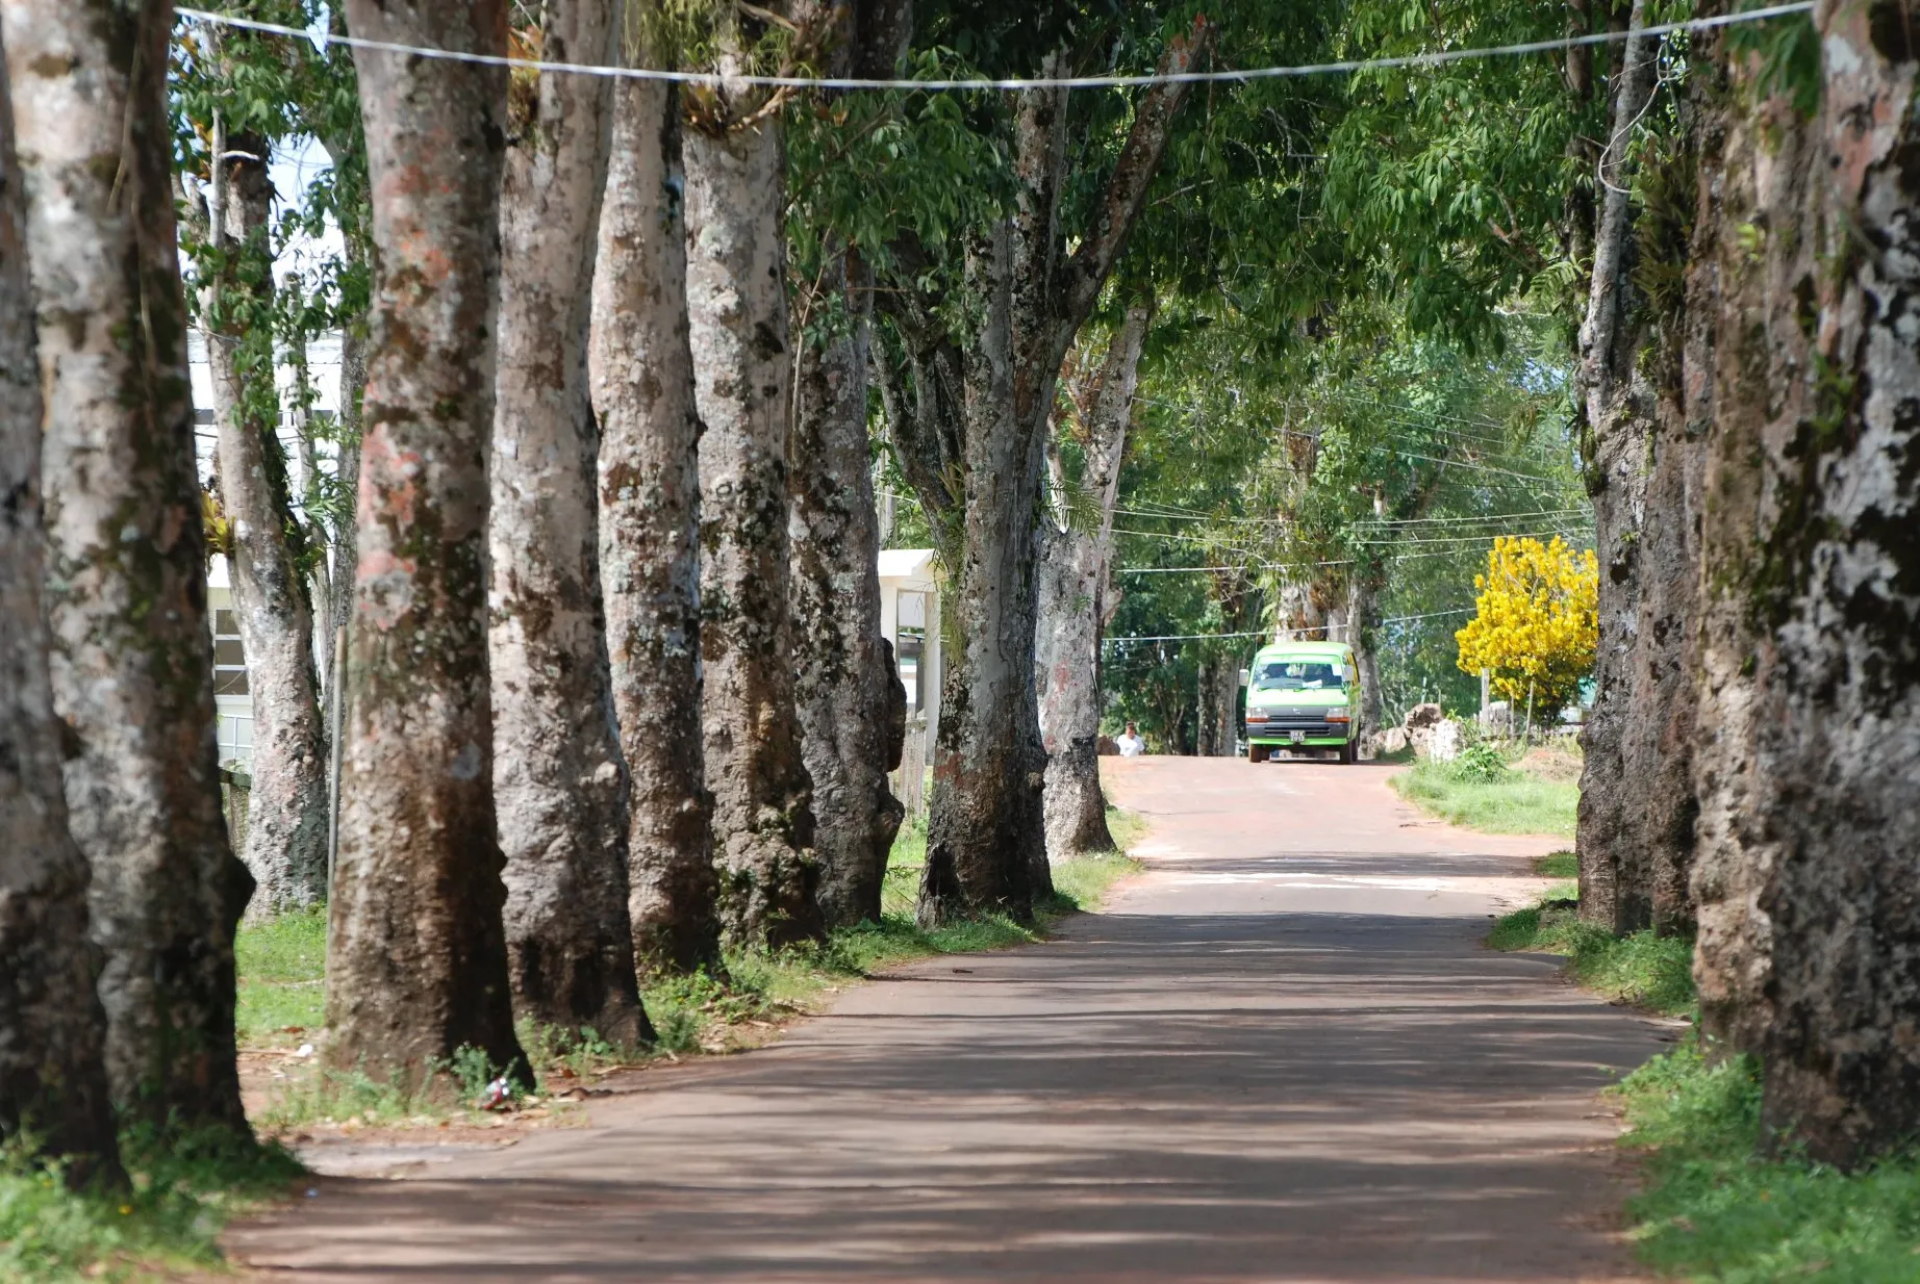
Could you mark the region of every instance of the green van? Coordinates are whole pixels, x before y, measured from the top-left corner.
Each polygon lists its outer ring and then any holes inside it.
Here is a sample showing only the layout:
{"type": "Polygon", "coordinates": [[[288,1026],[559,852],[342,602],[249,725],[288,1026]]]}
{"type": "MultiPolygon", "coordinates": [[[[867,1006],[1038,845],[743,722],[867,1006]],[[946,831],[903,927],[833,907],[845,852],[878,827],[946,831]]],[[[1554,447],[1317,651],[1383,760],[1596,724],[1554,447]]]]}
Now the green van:
{"type": "Polygon", "coordinates": [[[1353,718],[1361,700],[1353,647],[1341,642],[1280,642],[1260,649],[1250,667],[1246,705],[1246,737],[1250,762],[1265,762],[1276,749],[1321,748],[1335,750],[1339,762],[1351,764],[1359,759],[1353,718]]]}

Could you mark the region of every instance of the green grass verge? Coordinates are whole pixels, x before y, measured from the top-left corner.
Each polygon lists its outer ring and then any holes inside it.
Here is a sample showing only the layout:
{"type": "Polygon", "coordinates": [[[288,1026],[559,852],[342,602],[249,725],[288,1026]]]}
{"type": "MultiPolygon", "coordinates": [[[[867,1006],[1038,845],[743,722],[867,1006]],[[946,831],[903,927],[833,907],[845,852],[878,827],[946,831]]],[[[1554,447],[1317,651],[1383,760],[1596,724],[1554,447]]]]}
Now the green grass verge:
{"type": "Polygon", "coordinates": [[[75,1193],[66,1189],[57,1172],[27,1162],[17,1150],[0,1150],[0,1280],[25,1284],[67,1284],[71,1281],[143,1281],[217,1268],[222,1263],[216,1237],[229,1218],[279,1194],[304,1171],[279,1147],[237,1150],[228,1139],[175,1136],[160,1144],[136,1134],[122,1137],[123,1159],[131,1180],[128,1190],[75,1193]]]}
{"type": "MultiPolygon", "coordinates": [[[[723,1050],[758,1038],[753,1032],[817,1005],[829,992],[885,968],[939,955],[985,951],[1038,940],[1058,915],[1095,906],[1113,883],[1140,867],[1122,852],[1073,859],[1054,866],[1055,896],[1037,909],[1032,925],[995,915],[924,931],[914,920],[914,905],[926,851],[925,821],[903,827],[891,852],[883,886],[883,919],[835,932],[825,942],[776,951],[732,950],[725,955],[725,980],[706,975],[656,977],[643,986],[643,1000],[659,1036],[653,1049],[612,1049],[589,1030],[567,1032],[521,1027],[539,1093],[599,1067],[659,1056],[723,1050]]],[[[317,1033],[322,1023],[325,917],[319,911],[243,927],[237,945],[241,1046],[259,1048],[295,1046],[317,1033]]],[[[368,1126],[426,1122],[462,1113],[495,1068],[457,1056],[438,1082],[412,1086],[381,1081],[353,1071],[316,1069],[280,1087],[258,1122],[274,1130],[353,1118],[368,1126]]],[[[1110,808],[1109,825],[1124,848],[1145,826],[1129,814],[1110,808]]]]}
{"type": "MultiPolygon", "coordinates": [[[[1578,921],[1572,883],[1553,887],[1539,904],[1497,919],[1486,940],[1495,950],[1544,952],[1566,956],[1568,973],[1582,985],[1613,1000],[1675,1017],[1692,1011],[1696,1000],[1691,972],[1692,944],[1691,938],[1657,937],[1650,930],[1618,938],[1601,928],[1578,921]]],[[[1541,861],[1559,869],[1558,854],[1541,861]]]]}
{"type": "Polygon", "coordinates": [[[236,938],[235,951],[239,980],[236,1027],[242,1047],[298,1046],[323,1023],[326,910],[320,909],[286,915],[264,923],[243,925],[236,938]]]}
{"type": "Polygon", "coordinates": [[[1391,777],[1391,784],[1402,796],[1425,811],[1452,824],[1488,833],[1509,834],[1542,834],[1573,838],[1579,793],[1577,782],[1543,779],[1522,770],[1508,770],[1492,779],[1467,776],[1450,765],[1421,760],[1408,770],[1391,777]]]}
{"type": "Polygon", "coordinates": [[[1630,1203],[1641,1253],[1653,1267],[1683,1278],[1715,1284],[1760,1284],[1772,1281],[1824,1280],[1847,1284],[1902,1284],[1920,1279],[1920,1157],[1887,1161],[1864,1173],[1844,1174],[1818,1164],[1757,1159],[1761,1081],[1754,1062],[1741,1058],[1710,1065],[1691,1041],[1634,1072],[1616,1090],[1632,1127],[1623,1144],[1642,1152],[1646,1179],[1643,1192],[1630,1203]]]}

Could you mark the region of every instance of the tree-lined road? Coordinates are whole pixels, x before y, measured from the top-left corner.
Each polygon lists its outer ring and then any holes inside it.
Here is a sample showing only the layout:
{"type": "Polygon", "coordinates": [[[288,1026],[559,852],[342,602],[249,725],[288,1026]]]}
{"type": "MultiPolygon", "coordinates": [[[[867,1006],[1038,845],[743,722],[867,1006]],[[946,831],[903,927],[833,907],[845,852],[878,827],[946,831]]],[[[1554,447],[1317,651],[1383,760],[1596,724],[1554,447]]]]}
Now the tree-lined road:
{"type": "Polygon", "coordinates": [[[408,1182],[323,1180],[315,1197],[234,1230],[235,1257],[299,1280],[945,1281],[965,1279],[1127,1281],[1597,1281],[1630,1278],[1629,1255],[1605,1225],[1619,1201],[1613,1118],[1593,1094],[1659,1049],[1660,1026],[1570,989],[1547,958],[1495,955],[1480,944],[1490,914],[1535,892],[1527,861],[1553,841],[1477,836],[1422,820],[1389,791],[1385,768],[1207,759],[1103,760],[1111,793],[1153,826],[1140,851],[1150,871],[1040,947],[927,962],[844,994],[832,1010],[766,1050],[645,1076],[647,1089],[594,1106],[590,1128],[538,1133],[510,1149],[429,1166],[408,1182]]]}

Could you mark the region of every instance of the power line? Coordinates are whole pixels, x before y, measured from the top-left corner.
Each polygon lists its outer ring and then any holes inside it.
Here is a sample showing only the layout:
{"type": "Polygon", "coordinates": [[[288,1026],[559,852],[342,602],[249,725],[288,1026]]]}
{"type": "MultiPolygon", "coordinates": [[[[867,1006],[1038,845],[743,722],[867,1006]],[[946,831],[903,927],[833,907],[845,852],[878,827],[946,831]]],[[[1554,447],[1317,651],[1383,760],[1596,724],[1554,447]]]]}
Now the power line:
{"type": "Polygon", "coordinates": [[[1345,74],[1374,70],[1436,67],[1462,61],[1553,52],[1684,32],[1697,31],[1810,12],[1813,0],[1797,0],[1768,7],[1623,30],[1496,46],[1311,64],[1220,71],[1044,78],[877,79],[767,75],[734,75],[540,60],[414,45],[307,29],[192,8],[177,8],[178,16],[190,21],[306,40],[322,53],[332,44],[408,56],[532,71],[680,83],[716,88],[758,87],[807,89],[937,91],[1026,91],[1050,89],[1131,88],[1173,83],[1206,84],[1345,74]]]}
{"type": "MultiPolygon", "coordinates": [[[[1134,642],[1151,642],[1247,638],[1268,636],[1275,629],[1264,629],[1247,632],[1228,632],[1176,635],[1121,636],[1103,638],[1103,643],[1134,642]]],[[[1471,613],[1477,610],[1477,605],[1449,610],[1399,617],[1387,617],[1375,622],[1380,625],[1412,622],[1471,613]]],[[[1300,628],[1290,628],[1288,632],[1326,632],[1331,626],[1323,625],[1300,628]]]]}

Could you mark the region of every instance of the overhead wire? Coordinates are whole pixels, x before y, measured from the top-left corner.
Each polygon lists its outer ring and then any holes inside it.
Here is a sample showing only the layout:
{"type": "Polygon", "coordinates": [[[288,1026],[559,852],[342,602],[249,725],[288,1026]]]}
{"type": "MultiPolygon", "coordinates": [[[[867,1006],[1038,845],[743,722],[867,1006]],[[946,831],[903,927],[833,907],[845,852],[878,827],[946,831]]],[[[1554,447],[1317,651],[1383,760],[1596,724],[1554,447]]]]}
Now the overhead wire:
{"type": "Polygon", "coordinates": [[[429,59],[502,67],[515,70],[667,82],[716,88],[755,87],[804,89],[906,91],[1025,91],[1146,87],[1163,84],[1237,84],[1271,79],[1350,74],[1365,71],[1435,67],[1464,61],[1555,52],[1685,32],[1700,31],[1810,12],[1814,0],[1798,0],[1760,8],[1614,31],[1500,45],[1318,63],[1230,70],[1024,78],[969,77],[924,79],[728,74],[555,61],[441,48],[298,27],[185,6],[175,12],[187,21],[307,40],[323,53],[331,45],[429,59]]]}

